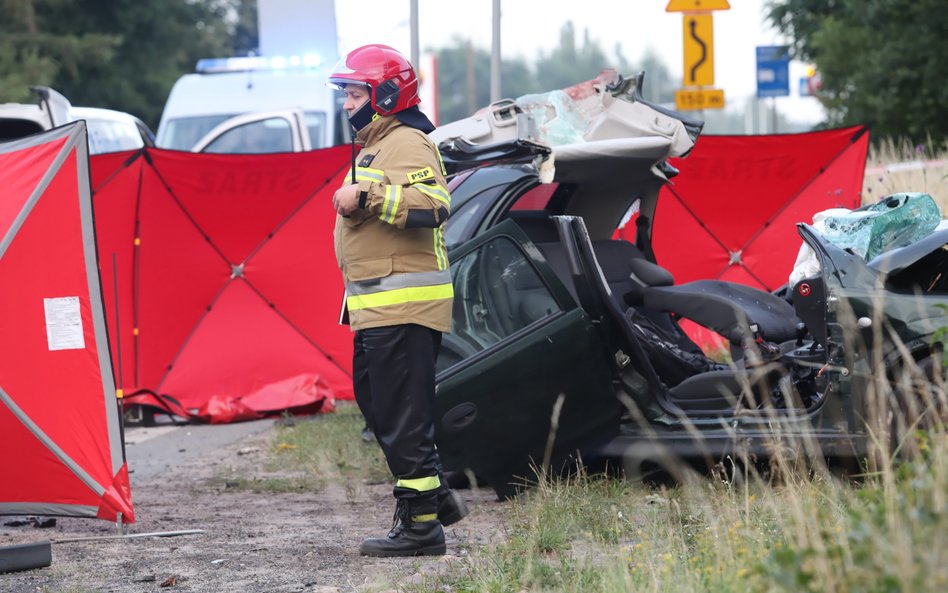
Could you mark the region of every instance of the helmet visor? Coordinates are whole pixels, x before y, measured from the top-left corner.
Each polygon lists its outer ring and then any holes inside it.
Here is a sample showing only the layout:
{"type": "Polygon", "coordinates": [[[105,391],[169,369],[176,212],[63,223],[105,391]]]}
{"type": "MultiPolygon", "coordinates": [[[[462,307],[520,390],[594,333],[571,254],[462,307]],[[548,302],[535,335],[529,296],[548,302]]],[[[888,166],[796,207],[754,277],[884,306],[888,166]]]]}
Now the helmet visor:
{"type": "Polygon", "coordinates": [[[356,72],[349,67],[347,63],[348,56],[343,56],[335,65],[330,72],[331,73],[327,81],[327,86],[339,90],[344,90],[346,85],[351,84],[359,84],[368,86],[366,82],[357,79],[356,72]]]}
{"type": "Polygon", "coordinates": [[[344,91],[348,85],[355,85],[362,86],[369,90],[372,88],[368,83],[362,81],[350,79],[333,75],[327,80],[326,85],[330,88],[341,91],[344,91]]]}

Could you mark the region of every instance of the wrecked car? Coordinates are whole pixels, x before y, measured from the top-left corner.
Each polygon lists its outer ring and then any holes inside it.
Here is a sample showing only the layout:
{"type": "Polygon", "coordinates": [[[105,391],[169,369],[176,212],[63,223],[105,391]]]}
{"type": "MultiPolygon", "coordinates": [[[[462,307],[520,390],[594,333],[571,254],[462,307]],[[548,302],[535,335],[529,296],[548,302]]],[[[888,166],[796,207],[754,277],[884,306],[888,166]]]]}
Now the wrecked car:
{"type": "Polygon", "coordinates": [[[940,228],[912,245],[891,249],[869,261],[829,242],[809,225],[800,224],[799,233],[819,261],[820,270],[779,295],[716,279],[675,284],[671,274],[655,263],[649,223],[662,185],[677,173],[665,159],[687,155],[698,139],[703,123],[642,100],[642,75],[629,80],[607,72],[596,80],[550,96],[500,102],[466,120],[442,127],[434,135],[451,178],[452,215],[445,227],[455,291],[453,333],[445,335],[438,361],[436,439],[446,469],[471,471],[505,498],[546,468],[564,468],[579,457],[617,459],[632,474],[653,463],[769,456],[776,443],[810,443],[826,458],[859,459],[868,453],[873,369],[884,364],[892,378],[912,359],[923,369],[941,368],[931,335],[948,322],[941,307],[948,304],[948,228],[940,228]],[[676,322],[682,317],[714,330],[730,342],[732,362],[710,360],[676,322]],[[635,242],[612,239],[618,223],[632,211],[637,213],[635,242]]]}

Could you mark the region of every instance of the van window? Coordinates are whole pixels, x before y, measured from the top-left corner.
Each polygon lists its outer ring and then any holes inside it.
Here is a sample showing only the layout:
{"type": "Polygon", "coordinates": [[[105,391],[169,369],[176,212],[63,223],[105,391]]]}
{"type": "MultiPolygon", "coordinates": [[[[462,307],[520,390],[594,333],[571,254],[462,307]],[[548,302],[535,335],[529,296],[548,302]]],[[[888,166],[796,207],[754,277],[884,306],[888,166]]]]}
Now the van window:
{"type": "Polygon", "coordinates": [[[176,150],[189,150],[210,131],[218,125],[237,114],[225,114],[221,115],[213,115],[177,118],[168,120],[165,128],[162,132],[162,137],[159,145],[166,148],[176,150]]]}
{"type": "Polygon", "coordinates": [[[210,153],[226,153],[249,154],[288,152],[293,151],[292,132],[289,122],[285,118],[279,117],[275,117],[253,122],[232,128],[213,140],[203,151],[210,153]]]}
{"type": "Polygon", "coordinates": [[[326,114],[323,112],[304,112],[304,116],[305,124],[307,128],[310,141],[311,148],[316,149],[325,147],[326,143],[325,139],[326,135],[325,131],[326,127],[326,114]]]}

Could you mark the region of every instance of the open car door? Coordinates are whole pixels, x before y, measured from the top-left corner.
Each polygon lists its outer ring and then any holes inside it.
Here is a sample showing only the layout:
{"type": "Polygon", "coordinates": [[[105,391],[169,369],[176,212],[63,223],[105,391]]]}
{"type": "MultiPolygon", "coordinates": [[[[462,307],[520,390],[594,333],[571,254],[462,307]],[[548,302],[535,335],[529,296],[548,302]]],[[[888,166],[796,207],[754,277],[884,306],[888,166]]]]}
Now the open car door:
{"type": "Polygon", "coordinates": [[[311,149],[311,144],[303,113],[299,108],[273,111],[249,113],[233,117],[223,122],[211,130],[192,147],[191,152],[253,154],[287,152],[303,152],[311,149]]]}
{"type": "Polygon", "coordinates": [[[469,470],[489,483],[502,498],[516,493],[517,486],[536,479],[537,469],[547,465],[557,472],[577,454],[592,450],[618,434],[620,408],[611,388],[612,374],[601,339],[591,320],[550,266],[567,264],[559,243],[533,245],[515,223],[507,221],[450,252],[455,295],[452,334],[445,334],[438,363],[436,410],[436,441],[447,470],[469,470]]]}

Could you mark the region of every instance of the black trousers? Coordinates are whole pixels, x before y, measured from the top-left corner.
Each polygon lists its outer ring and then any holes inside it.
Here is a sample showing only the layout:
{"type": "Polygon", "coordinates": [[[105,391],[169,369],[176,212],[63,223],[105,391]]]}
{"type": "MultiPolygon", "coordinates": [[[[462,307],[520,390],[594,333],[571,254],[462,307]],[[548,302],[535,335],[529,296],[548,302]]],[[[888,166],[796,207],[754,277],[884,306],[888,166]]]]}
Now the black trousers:
{"type": "MultiPolygon", "coordinates": [[[[356,331],[354,338],[353,383],[356,400],[369,426],[373,430],[393,475],[400,481],[435,477],[439,475],[440,462],[434,442],[435,364],[442,333],[420,325],[405,324],[356,331]]],[[[435,504],[436,490],[417,490],[396,485],[395,497],[411,500],[425,507],[435,504]]],[[[428,507],[418,512],[431,512],[428,507]]]]}

